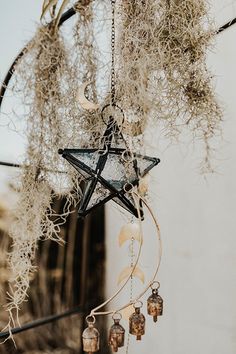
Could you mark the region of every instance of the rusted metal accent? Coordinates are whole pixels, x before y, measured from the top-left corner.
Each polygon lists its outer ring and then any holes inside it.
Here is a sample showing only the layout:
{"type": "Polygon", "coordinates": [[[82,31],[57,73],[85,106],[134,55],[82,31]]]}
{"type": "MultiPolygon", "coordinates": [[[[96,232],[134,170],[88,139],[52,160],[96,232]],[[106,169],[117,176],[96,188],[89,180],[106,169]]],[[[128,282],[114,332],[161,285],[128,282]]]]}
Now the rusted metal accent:
{"type": "Polygon", "coordinates": [[[109,344],[111,347],[113,352],[117,352],[119,348],[124,346],[125,333],[125,329],[119,323],[121,318],[122,317],[118,318],[113,317],[114,321],[114,324],[111,326],[109,334],[109,344]]]}
{"type": "Polygon", "coordinates": [[[143,305],[139,306],[135,306],[134,304],[135,312],[130,316],[129,321],[129,333],[133,335],[135,335],[137,340],[141,340],[142,335],[146,334],[145,333],[145,317],[140,311],[140,307],[143,305]]]}
{"type": "Polygon", "coordinates": [[[149,315],[153,316],[153,321],[156,322],[157,322],[158,318],[158,316],[162,316],[163,312],[163,300],[159,294],[158,296],[158,290],[156,289],[152,289],[152,293],[148,299],[147,302],[147,311],[149,315]]]}
{"type": "Polygon", "coordinates": [[[98,330],[94,327],[95,319],[93,316],[90,316],[94,318],[91,320],[87,319],[87,321],[88,327],[84,330],[82,335],[83,345],[83,349],[86,353],[91,354],[98,351],[100,346],[100,335],[98,330]]]}

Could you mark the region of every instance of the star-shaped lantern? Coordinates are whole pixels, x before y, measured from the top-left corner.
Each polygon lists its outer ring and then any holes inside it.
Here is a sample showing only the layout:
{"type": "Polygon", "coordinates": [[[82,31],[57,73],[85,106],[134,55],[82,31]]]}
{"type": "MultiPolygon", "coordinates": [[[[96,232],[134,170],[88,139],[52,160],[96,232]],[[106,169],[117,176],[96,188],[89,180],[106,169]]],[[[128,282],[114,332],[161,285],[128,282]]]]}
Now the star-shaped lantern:
{"type": "Polygon", "coordinates": [[[141,203],[138,210],[134,200],[130,191],[134,186],[138,186],[140,178],[144,177],[152,168],[161,161],[157,158],[139,155],[128,152],[122,135],[119,130],[117,122],[110,116],[103,138],[103,148],[99,150],[97,149],[60,149],[59,152],[79,173],[84,178],[81,182],[82,196],[79,206],[78,212],[79,216],[84,216],[97,207],[107,202],[111,199],[137,217],[141,216],[143,219],[143,213],[141,203]],[[116,143],[123,141],[123,147],[116,143]],[[112,145],[115,140],[116,146],[112,145]]]}

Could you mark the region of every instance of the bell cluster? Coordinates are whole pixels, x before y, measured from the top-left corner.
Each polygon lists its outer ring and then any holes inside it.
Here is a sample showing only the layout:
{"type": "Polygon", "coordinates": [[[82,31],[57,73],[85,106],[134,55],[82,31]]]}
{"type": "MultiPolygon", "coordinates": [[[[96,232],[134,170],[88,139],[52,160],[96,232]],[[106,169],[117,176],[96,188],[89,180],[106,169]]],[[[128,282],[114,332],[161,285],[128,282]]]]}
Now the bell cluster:
{"type": "MultiPolygon", "coordinates": [[[[83,332],[82,336],[83,344],[83,351],[89,354],[99,351],[100,347],[100,334],[98,330],[94,327],[95,321],[95,316],[88,316],[87,320],[88,326],[83,332]]],[[[124,346],[125,338],[125,330],[120,323],[122,317],[120,313],[115,313],[113,316],[114,323],[111,327],[109,333],[108,344],[111,346],[112,352],[118,352],[118,349],[124,346]]],[[[145,317],[141,312],[142,302],[138,302],[134,304],[134,312],[129,318],[129,334],[136,336],[136,340],[140,340],[145,333],[145,325],[146,321],[145,317]]],[[[147,311],[148,315],[152,316],[154,322],[157,322],[159,316],[162,316],[163,312],[163,300],[158,293],[158,288],[152,288],[152,293],[147,300],[147,311]]]]}

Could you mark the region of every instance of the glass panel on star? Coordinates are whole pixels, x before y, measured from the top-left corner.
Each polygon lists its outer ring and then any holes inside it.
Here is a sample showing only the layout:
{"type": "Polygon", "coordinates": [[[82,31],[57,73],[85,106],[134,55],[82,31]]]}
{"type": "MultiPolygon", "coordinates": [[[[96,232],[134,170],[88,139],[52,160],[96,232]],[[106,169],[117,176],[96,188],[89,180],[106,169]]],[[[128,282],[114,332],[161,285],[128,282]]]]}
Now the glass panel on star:
{"type": "Polygon", "coordinates": [[[79,167],[70,161],[71,165],[78,171],[81,176],[85,179],[89,178],[91,175],[90,175],[79,167]]]}
{"type": "Polygon", "coordinates": [[[92,195],[88,205],[87,208],[88,209],[92,208],[95,205],[101,202],[108,197],[112,195],[111,194],[110,190],[106,189],[103,185],[98,182],[97,183],[95,189],[92,195]]]}
{"type": "Polygon", "coordinates": [[[96,169],[97,163],[100,155],[99,154],[97,151],[87,152],[80,151],[71,153],[70,154],[78,160],[80,161],[90,168],[94,170],[96,169]]]}
{"type": "Polygon", "coordinates": [[[154,161],[147,158],[143,156],[136,156],[135,159],[137,160],[137,164],[140,171],[140,174],[141,176],[144,175],[151,170],[155,163],[154,161]]]}
{"type": "Polygon", "coordinates": [[[121,155],[117,155],[112,153],[109,153],[106,164],[101,174],[102,177],[109,182],[112,186],[118,190],[122,189],[126,183],[129,183],[137,179],[135,170],[132,163],[128,164],[122,161],[121,155]]]}

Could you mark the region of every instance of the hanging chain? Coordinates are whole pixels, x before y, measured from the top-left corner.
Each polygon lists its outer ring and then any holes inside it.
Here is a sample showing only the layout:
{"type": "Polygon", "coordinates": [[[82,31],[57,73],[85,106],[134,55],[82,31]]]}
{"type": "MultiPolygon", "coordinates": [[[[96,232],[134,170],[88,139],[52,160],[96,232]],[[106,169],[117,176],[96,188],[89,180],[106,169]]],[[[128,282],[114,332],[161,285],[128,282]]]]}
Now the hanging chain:
{"type": "MultiPolygon", "coordinates": [[[[130,265],[132,269],[133,268],[135,260],[134,247],[134,239],[132,236],[130,248],[131,254],[131,261],[130,265]]],[[[131,275],[130,284],[130,300],[132,303],[133,297],[133,275],[131,275]]]]}
{"type": "Polygon", "coordinates": [[[112,105],[115,104],[115,6],[116,0],[111,0],[112,12],[112,16],[111,35],[111,99],[112,105]]]}
{"type": "MultiPolygon", "coordinates": [[[[131,259],[130,264],[131,268],[133,268],[135,263],[135,259],[134,244],[134,238],[132,235],[130,246],[129,248],[130,252],[130,257],[131,259]]],[[[130,303],[132,303],[133,299],[133,294],[134,280],[133,273],[130,278],[130,303]]],[[[125,353],[128,354],[129,354],[130,340],[130,333],[128,333],[126,346],[125,353]]],[[[134,223],[133,217],[131,220],[131,223],[134,223]]]]}
{"type": "MultiPolygon", "coordinates": [[[[133,268],[135,260],[134,245],[134,237],[132,237],[130,247],[131,257],[131,261],[130,265],[132,269],[133,268]]],[[[134,279],[133,275],[131,275],[130,282],[130,303],[132,303],[133,299],[133,287],[134,279]]],[[[125,353],[127,354],[129,353],[130,339],[130,333],[128,333],[127,340],[126,348],[125,353]]],[[[131,222],[133,223],[133,219],[131,222]]]]}
{"type": "Polygon", "coordinates": [[[130,338],[130,334],[128,333],[127,341],[126,348],[126,352],[124,353],[129,354],[130,338]]]}

